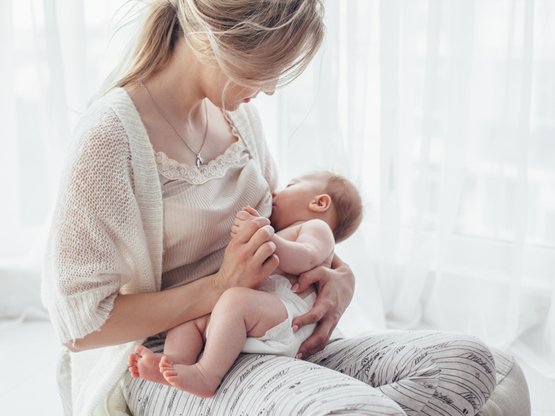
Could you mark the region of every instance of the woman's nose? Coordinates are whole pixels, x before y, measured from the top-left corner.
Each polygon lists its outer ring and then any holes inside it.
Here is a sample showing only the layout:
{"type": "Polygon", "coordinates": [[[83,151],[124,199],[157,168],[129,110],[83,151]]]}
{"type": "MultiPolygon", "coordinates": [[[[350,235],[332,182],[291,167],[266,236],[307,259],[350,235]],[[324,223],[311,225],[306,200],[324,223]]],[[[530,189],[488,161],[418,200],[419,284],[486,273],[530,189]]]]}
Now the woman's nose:
{"type": "Polygon", "coordinates": [[[266,87],[263,91],[266,95],[270,96],[274,94],[278,83],[277,81],[276,81],[271,84],[266,86],[266,87]]]}

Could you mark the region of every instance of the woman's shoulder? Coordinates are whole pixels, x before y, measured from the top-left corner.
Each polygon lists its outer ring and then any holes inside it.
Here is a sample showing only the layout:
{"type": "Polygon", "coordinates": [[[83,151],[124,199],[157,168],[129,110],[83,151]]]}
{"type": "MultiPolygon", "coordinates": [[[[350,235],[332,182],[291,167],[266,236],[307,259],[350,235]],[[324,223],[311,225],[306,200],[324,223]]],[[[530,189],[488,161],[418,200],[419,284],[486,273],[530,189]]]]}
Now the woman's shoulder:
{"type": "Polygon", "coordinates": [[[127,166],[131,157],[130,133],[131,129],[129,125],[137,124],[133,117],[134,105],[124,89],[117,88],[95,101],[81,116],[74,130],[68,149],[65,164],[74,170],[80,166],[85,169],[91,169],[95,166],[127,166]]]}
{"type": "Polygon", "coordinates": [[[148,137],[140,116],[135,107],[133,102],[125,90],[121,88],[115,88],[95,101],[89,107],[81,116],[74,131],[73,140],[73,144],[80,146],[93,144],[97,145],[102,144],[107,147],[114,143],[124,143],[129,144],[130,140],[148,141],[148,137]]]}
{"type": "Polygon", "coordinates": [[[95,129],[101,127],[109,131],[109,127],[116,127],[121,126],[130,120],[136,122],[135,118],[139,117],[131,99],[125,90],[121,88],[115,88],[92,103],[81,116],[77,126],[77,130],[95,129]]]}

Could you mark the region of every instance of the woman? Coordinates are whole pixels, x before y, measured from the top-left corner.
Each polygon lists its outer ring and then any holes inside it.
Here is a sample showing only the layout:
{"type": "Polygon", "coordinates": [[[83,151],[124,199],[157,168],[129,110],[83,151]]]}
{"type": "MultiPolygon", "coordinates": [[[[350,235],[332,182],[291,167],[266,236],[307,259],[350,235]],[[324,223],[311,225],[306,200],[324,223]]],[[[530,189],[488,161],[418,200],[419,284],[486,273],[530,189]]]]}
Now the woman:
{"type": "MultiPolygon", "coordinates": [[[[320,268],[301,276],[301,291],[314,281],[319,283],[319,298],[312,311],[292,322],[299,326],[319,322],[315,332],[298,351],[306,361],[270,356],[246,355],[239,358],[212,399],[204,400],[154,383],[142,382],[127,376],[126,358],[136,344],[182,323],[209,313],[225,289],[237,286],[259,287],[278,263],[269,239],[273,231],[267,218],[256,219],[230,242],[229,231],[236,213],[248,204],[265,217],[271,214],[271,193],[277,186],[277,171],[264,143],[260,121],[249,101],[261,92],[272,94],[277,85],[288,82],[301,72],[315,54],[323,38],[322,7],[320,0],[156,0],[147,6],[135,49],[106,94],[89,108],[78,125],[62,185],[44,273],[43,298],[62,341],[73,354],[65,353],[60,362],[61,388],[68,411],[76,415],[109,414],[260,414],[415,414],[419,413],[473,415],[489,397],[494,385],[494,363],[488,348],[472,337],[435,333],[386,334],[360,339],[327,341],[353,294],[354,279],[349,267],[336,257],[330,269],[320,268]]],[[[163,336],[146,342],[153,350],[163,345],[163,336]]]]}

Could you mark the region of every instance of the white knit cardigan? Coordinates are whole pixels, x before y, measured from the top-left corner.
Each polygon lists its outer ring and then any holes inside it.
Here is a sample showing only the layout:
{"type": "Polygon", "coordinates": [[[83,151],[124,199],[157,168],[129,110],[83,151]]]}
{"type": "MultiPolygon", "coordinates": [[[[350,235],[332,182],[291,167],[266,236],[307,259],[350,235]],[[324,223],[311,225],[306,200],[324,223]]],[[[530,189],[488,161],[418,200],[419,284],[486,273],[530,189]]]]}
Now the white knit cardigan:
{"type": "MultiPolygon", "coordinates": [[[[43,274],[42,299],[49,312],[55,329],[63,343],[78,339],[100,328],[109,317],[117,294],[156,292],[160,290],[163,247],[163,209],[161,189],[153,150],[141,118],[125,90],[117,88],[96,102],[85,112],[77,126],[69,151],[49,240],[43,274]]],[[[104,409],[109,407],[111,415],[127,415],[125,402],[118,382],[126,372],[128,354],[132,353],[136,344],[145,340],[139,340],[125,344],[76,353],[66,353],[62,359],[62,369],[71,363],[71,400],[72,414],[76,416],[108,414],[104,409]]],[[[252,105],[243,105],[237,111],[228,114],[253,158],[259,162],[261,174],[267,178],[277,177],[265,144],[260,119],[252,105]]],[[[69,392],[69,386],[62,386],[62,394],[69,392]]],[[[61,378],[69,379],[68,373],[61,378]]]]}

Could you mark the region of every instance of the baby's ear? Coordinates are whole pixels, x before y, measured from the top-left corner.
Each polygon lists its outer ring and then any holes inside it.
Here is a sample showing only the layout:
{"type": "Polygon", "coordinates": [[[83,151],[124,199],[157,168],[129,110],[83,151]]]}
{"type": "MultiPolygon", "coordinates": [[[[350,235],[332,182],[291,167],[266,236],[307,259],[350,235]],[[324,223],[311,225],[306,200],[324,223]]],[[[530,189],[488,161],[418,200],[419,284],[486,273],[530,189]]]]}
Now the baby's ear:
{"type": "Polygon", "coordinates": [[[329,210],[331,206],[332,202],[331,198],[330,196],[326,194],[316,196],[309,204],[309,209],[314,212],[323,213],[329,210]]]}

